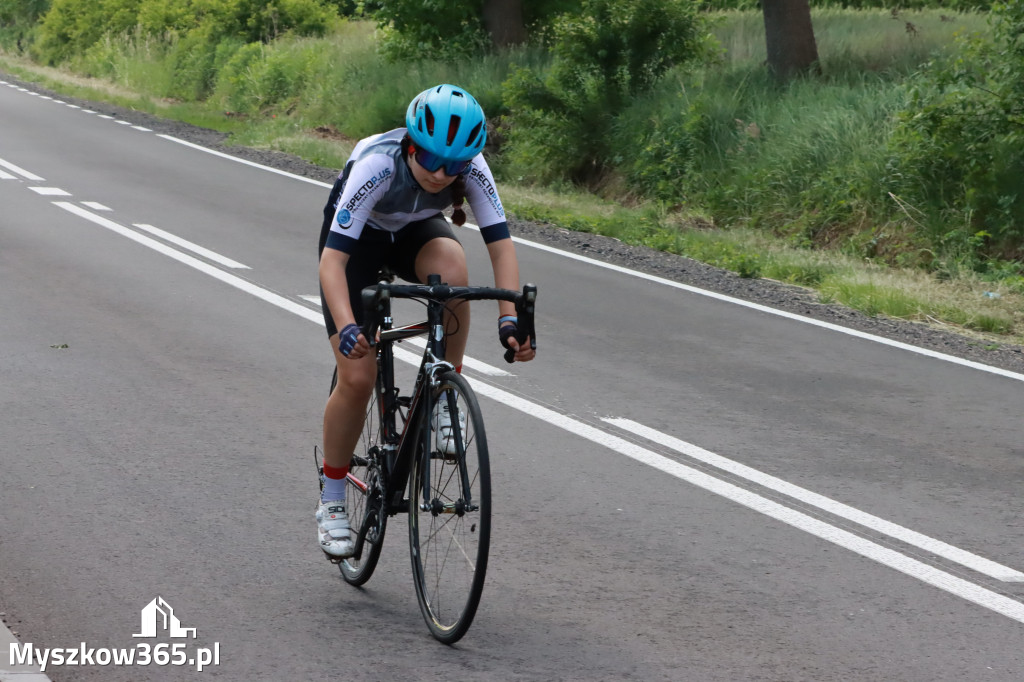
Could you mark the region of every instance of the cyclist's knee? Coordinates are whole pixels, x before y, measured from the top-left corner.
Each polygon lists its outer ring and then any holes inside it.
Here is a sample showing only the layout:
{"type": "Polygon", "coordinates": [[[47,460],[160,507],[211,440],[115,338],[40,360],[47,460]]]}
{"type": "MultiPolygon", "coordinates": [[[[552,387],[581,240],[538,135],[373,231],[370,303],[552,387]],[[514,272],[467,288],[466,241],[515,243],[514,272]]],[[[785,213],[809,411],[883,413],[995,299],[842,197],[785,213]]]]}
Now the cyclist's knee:
{"type": "Polygon", "coordinates": [[[468,286],[468,271],[465,253],[460,243],[454,240],[445,238],[438,238],[430,241],[420,250],[416,260],[416,272],[420,281],[426,281],[426,277],[430,274],[439,274],[444,282],[456,286],[468,286]]]}
{"type": "Polygon", "coordinates": [[[339,365],[338,388],[353,397],[369,397],[374,388],[376,378],[374,365],[355,361],[351,362],[346,361],[339,365]]]}

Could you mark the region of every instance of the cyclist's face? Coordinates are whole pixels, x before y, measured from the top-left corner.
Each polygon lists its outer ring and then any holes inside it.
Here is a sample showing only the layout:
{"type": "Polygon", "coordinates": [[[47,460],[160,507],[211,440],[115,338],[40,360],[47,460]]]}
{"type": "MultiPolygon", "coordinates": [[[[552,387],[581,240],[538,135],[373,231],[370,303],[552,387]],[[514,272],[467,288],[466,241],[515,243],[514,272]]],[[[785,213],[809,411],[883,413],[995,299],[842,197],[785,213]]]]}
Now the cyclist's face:
{"type": "Polygon", "coordinates": [[[438,193],[451,184],[455,180],[457,176],[450,176],[445,173],[443,165],[434,172],[430,172],[423,168],[416,160],[416,154],[413,152],[408,155],[408,163],[414,178],[421,187],[428,192],[434,194],[438,193]]]}

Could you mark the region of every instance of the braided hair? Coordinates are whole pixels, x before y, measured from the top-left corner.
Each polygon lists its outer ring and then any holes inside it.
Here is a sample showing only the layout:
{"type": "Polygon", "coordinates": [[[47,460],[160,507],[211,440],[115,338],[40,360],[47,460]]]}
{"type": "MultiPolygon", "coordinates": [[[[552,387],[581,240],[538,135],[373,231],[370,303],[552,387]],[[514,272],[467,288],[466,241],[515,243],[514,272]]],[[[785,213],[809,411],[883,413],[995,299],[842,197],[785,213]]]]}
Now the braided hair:
{"type": "Polygon", "coordinates": [[[461,227],[466,221],[466,215],[463,209],[466,188],[465,187],[465,175],[459,174],[451,185],[453,213],[451,219],[454,224],[461,227]]]}

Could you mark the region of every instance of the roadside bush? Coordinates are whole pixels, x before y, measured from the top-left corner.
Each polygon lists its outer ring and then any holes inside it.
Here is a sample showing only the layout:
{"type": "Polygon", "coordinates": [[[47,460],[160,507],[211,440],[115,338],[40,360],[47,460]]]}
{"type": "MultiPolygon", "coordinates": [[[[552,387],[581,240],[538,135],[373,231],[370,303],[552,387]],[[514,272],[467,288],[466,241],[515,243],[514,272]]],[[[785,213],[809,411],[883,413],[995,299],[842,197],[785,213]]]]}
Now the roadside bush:
{"type": "Polygon", "coordinates": [[[0,46],[20,52],[24,51],[37,23],[49,8],[50,0],[0,0],[0,46]]]}
{"type": "Polygon", "coordinates": [[[693,4],[679,0],[585,0],[578,14],[562,14],[551,27],[549,41],[552,54],[551,66],[545,70],[518,68],[505,83],[505,103],[511,113],[507,123],[508,144],[507,155],[511,172],[542,181],[567,181],[584,184],[598,182],[615,161],[610,155],[616,117],[630,105],[633,98],[645,93],[674,65],[699,59],[705,54],[704,24],[693,4]]]}
{"type": "MultiPolygon", "coordinates": [[[[105,36],[117,36],[132,32],[139,26],[143,35],[186,39],[181,48],[199,49],[203,54],[176,56],[181,65],[176,71],[205,73],[217,42],[224,39],[248,42],[267,42],[287,33],[308,36],[322,36],[337,19],[337,11],[320,0],[55,0],[41,22],[35,53],[40,60],[52,65],[80,56],[105,36]]],[[[201,92],[207,88],[205,84],[197,89],[201,92]]]]}
{"type": "Polygon", "coordinates": [[[467,9],[467,3],[462,0],[391,0],[382,3],[375,16],[382,33],[381,47],[384,54],[392,61],[413,61],[421,59],[459,60],[484,51],[489,42],[481,20],[478,5],[467,9]]]}
{"type": "Polygon", "coordinates": [[[137,24],[137,13],[141,0],[54,0],[40,25],[36,51],[40,59],[51,66],[63,62],[76,55],[82,55],[106,34],[115,35],[128,32],[137,24]]]}
{"type": "Polygon", "coordinates": [[[206,29],[199,29],[185,34],[179,38],[172,40],[164,63],[169,72],[169,90],[165,96],[186,101],[199,101],[206,98],[214,89],[218,71],[243,44],[239,38],[219,38],[212,36],[206,29]]]}
{"type": "Polygon", "coordinates": [[[919,74],[892,140],[893,157],[891,181],[906,202],[920,212],[933,240],[944,252],[958,252],[980,264],[994,257],[1021,258],[1024,250],[1024,116],[1024,0],[995,5],[991,18],[992,38],[973,37],[964,41],[960,57],[933,61],[919,74]]]}

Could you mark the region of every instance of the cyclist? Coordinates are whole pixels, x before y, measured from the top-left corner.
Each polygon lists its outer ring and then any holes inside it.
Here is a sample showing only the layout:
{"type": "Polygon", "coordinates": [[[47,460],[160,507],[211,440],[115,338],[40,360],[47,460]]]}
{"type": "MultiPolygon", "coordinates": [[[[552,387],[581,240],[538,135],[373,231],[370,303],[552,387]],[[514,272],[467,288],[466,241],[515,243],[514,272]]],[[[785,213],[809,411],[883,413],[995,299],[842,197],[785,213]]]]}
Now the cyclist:
{"type": "MultiPolygon", "coordinates": [[[[376,283],[380,267],[387,264],[400,278],[421,284],[434,272],[450,285],[468,285],[467,261],[462,247],[441,211],[453,206],[452,222],[464,224],[463,200],[468,200],[488,250],[496,287],[519,289],[518,263],[504,213],[490,170],[481,152],[486,140],[486,120],[480,105],[466,90],[445,83],[424,91],[413,99],[406,112],[406,126],[359,141],[329,195],[320,237],[320,290],[325,322],[337,365],[338,381],[327,402],[324,415],[324,487],[316,513],[319,545],[329,559],[337,560],[353,555],[354,542],[345,507],[345,477],[365,420],[365,412],[377,378],[375,355],[359,329],[362,318],[361,289],[376,283]]],[[[469,306],[453,303],[446,312],[446,359],[460,372],[469,329],[469,306]]],[[[515,339],[517,321],[513,303],[499,302],[498,334],[501,344],[515,351],[515,361],[530,361],[535,355],[528,342],[521,344],[515,339]]],[[[451,416],[445,411],[432,416],[439,449],[450,448],[451,416]]]]}

